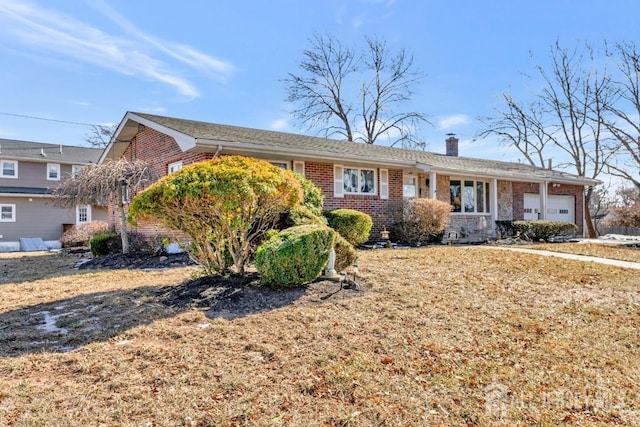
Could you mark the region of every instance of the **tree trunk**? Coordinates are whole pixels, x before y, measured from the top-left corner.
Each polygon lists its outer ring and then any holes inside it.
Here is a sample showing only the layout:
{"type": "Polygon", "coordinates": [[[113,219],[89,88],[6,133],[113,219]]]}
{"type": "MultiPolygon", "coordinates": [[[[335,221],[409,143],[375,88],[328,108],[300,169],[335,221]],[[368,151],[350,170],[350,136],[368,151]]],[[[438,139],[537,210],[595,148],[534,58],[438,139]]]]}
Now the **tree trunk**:
{"type": "Polygon", "coordinates": [[[597,232],[592,219],[590,211],[588,207],[585,207],[585,219],[587,230],[587,237],[590,238],[597,238],[597,232]]]}
{"type": "Polygon", "coordinates": [[[593,187],[589,187],[585,193],[584,198],[584,209],[585,207],[584,218],[587,229],[587,238],[597,238],[598,234],[595,227],[592,219],[590,210],[589,208],[591,199],[593,192],[593,187]]]}
{"type": "Polygon", "coordinates": [[[125,209],[124,196],[122,188],[118,191],[120,222],[120,231],[122,246],[122,254],[129,254],[129,242],[127,230],[127,221],[125,209]]]}

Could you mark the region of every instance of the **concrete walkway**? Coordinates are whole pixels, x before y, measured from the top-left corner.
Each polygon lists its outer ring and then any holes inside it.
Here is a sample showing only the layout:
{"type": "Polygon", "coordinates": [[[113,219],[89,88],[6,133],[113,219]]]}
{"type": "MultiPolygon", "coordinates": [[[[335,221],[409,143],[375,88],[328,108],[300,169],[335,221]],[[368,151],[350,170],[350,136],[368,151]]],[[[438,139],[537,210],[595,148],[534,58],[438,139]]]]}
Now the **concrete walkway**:
{"type": "Polygon", "coordinates": [[[555,252],[544,250],[539,250],[523,248],[499,246],[475,246],[479,248],[496,249],[546,256],[550,256],[573,260],[576,260],[586,262],[591,262],[633,269],[640,269],[640,263],[610,259],[588,256],[565,253],[555,252]]]}

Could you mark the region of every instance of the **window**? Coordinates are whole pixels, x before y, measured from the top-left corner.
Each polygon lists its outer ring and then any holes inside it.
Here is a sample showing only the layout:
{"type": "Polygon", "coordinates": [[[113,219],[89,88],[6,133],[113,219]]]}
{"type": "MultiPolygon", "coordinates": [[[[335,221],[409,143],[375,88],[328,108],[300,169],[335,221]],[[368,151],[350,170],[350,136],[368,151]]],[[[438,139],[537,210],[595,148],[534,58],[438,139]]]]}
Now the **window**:
{"type": "Polygon", "coordinates": [[[416,180],[414,175],[412,173],[408,174],[403,174],[403,197],[408,198],[412,198],[416,197],[416,180]]]}
{"type": "Polygon", "coordinates": [[[375,171],[371,169],[348,168],[344,168],[343,175],[343,183],[344,193],[359,194],[376,194],[375,181],[375,171]]]}
{"type": "Polygon", "coordinates": [[[56,180],[54,181],[60,180],[60,164],[56,164],[48,163],[47,166],[47,180],[56,180]]]}
{"type": "Polygon", "coordinates": [[[72,165],[72,176],[75,177],[84,167],[85,166],[79,165],[72,165]]]}
{"type": "Polygon", "coordinates": [[[453,213],[490,213],[490,199],[489,182],[470,180],[450,179],[450,203],[453,207],[453,213]]]}
{"type": "Polygon", "coordinates": [[[182,161],[178,161],[176,162],[175,162],[168,164],[168,173],[170,174],[182,169],[183,163],[182,165],[182,161]]]}
{"type": "Polygon", "coordinates": [[[0,222],[15,222],[16,220],[16,208],[15,204],[3,204],[1,205],[0,206],[0,222]]]}
{"type": "Polygon", "coordinates": [[[18,178],[18,161],[0,160],[0,177],[7,178],[18,178]]]}
{"type": "Polygon", "coordinates": [[[273,161],[270,162],[270,163],[275,166],[285,170],[289,170],[289,162],[273,161]]]}
{"type": "Polygon", "coordinates": [[[89,222],[91,221],[91,206],[87,205],[78,205],[76,209],[76,222],[77,224],[89,222]]]}

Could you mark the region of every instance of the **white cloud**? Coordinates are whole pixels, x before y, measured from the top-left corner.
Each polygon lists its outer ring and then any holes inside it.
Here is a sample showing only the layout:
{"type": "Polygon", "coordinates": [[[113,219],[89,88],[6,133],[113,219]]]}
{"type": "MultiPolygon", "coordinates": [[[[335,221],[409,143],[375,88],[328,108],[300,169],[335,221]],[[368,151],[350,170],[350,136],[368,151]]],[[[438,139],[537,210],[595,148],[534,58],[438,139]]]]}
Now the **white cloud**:
{"type": "Polygon", "coordinates": [[[463,125],[469,123],[469,116],[462,114],[456,114],[440,118],[438,121],[438,128],[442,130],[449,130],[457,126],[463,125]]]}
{"type": "Polygon", "coordinates": [[[270,124],[270,129],[280,131],[286,130],[289,126],[288,120],[284,119],[277,119],[270,124]]]}
{"type": "Polygon", "coordinates": [[[97,9],[116,23],[131,36],[124,37],[106,33],[101,30],[55,10],[45,9],[22,0],[0,0],[0,31],[8,34],[15,39],[40,51],[48,51],[62,57],[109,69],[120,73],[163,83],[172,87],[185,97],[194,98],[200,95],[196,87],[188,80],[173,69],[162,56],[168,56],[219,80],[225,80],[234,70],[232,64],[207,55],[188,46],[157,40],[139,30],[101,1],[95,1],[91,3],[97,9]]]}

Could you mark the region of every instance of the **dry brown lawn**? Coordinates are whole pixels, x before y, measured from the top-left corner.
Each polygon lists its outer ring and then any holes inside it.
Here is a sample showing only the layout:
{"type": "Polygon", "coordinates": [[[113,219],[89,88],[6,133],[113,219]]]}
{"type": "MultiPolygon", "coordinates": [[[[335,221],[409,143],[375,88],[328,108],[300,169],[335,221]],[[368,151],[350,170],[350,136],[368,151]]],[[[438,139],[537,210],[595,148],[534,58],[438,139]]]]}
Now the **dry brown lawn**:
{"type": "Polygon", "coordinates": [[[640,249],[635,247],[615,246],[616,245],[593,243],[569,243],[555,244],[538,244],[526,246],[529,248],[582,255],[599,257],[625,261],[640,263],[640,249]]]}
{"type": "Polygon", "coordinates": [[[477,250],[461,247],[431,247],[412,250],[377,250],[360,252],[361,292],[340,291],[321,300],[297,300],[286,306],[229,320],[207,317],[205,310],[172,310],[153,298],[158,288],[187,281],[198,271],[193,267],[161,271],[73,271],[68,267],[73,261],[53,254],[0,259],[0,426],[117,426],[389,426],[640,425],[640,275],[638,271],[568,260],[488,249],[477,250]]]}

